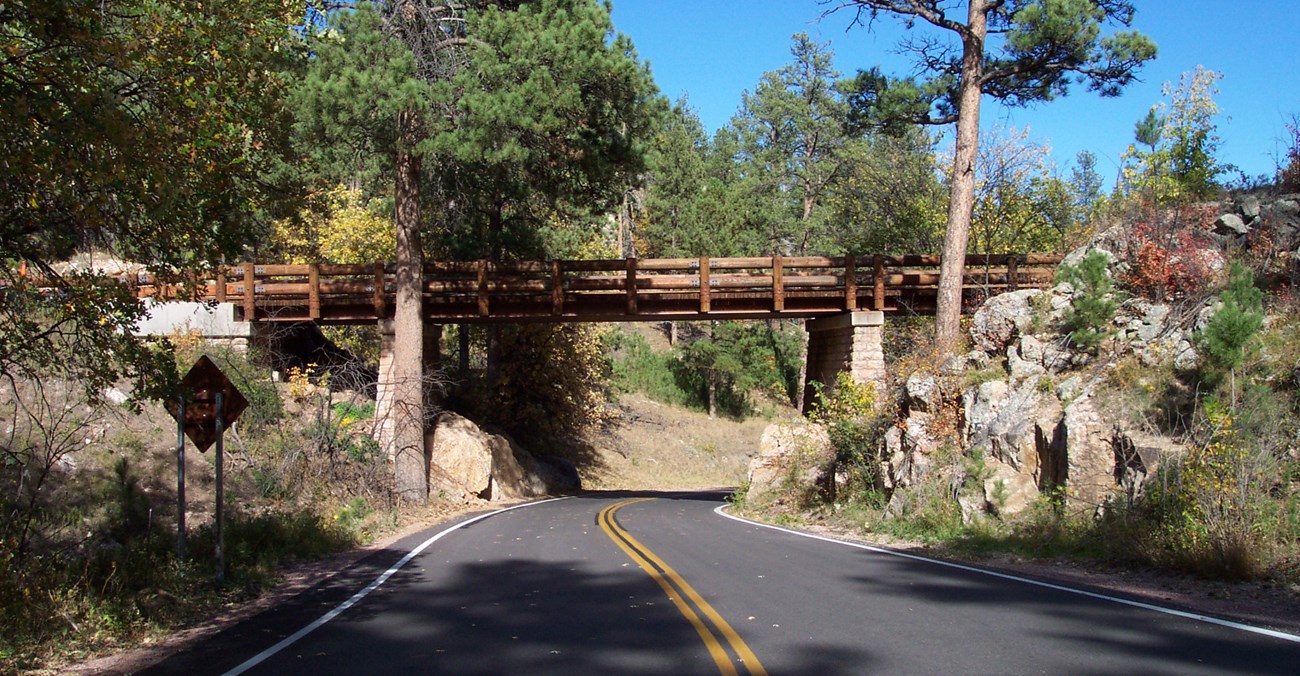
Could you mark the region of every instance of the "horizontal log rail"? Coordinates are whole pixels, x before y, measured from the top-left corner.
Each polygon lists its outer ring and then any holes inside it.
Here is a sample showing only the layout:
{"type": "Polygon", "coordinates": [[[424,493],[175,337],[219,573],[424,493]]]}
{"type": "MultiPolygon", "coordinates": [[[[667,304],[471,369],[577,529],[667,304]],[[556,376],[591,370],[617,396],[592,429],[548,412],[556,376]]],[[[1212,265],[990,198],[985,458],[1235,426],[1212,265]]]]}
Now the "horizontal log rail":
{"type": "MultiPolygon", "coordinates": [[[[434,261],[424,265],[424,309],[427,320],[436,323],[678,320],[822,316],[856,310],[879,310],[893,313],[933,314],[939,275],[939,257],[928,255],[879,256],[562,260],[543,262],[434,261]]],[[[194,294],[183,294],[178,287],[159,287],[145,274],[127,280],[141,297],[233,302],[247,321],[314,321],[330,324],[361,324],[393,316],[395,281],[394,264],[310,264],[302,265],[246,263],[220,270],[215,279],[198,283],[194,294]]],[[[968,255],[963,287],[965,306],[972,307],[991,295],[1020,288],[1043,287],[1051,283],[1060,256],[1048,254],[968,255]]]]}

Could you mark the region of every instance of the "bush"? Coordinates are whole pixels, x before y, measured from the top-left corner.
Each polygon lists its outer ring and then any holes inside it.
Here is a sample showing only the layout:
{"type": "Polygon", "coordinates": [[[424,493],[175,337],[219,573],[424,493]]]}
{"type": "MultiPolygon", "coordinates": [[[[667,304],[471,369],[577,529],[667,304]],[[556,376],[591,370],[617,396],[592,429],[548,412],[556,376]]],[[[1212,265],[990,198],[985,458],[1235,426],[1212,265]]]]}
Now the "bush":
{"type": "Polygon", "coordinates": [[[1082,349],[1095,352],[1100,343],[1114,331],[1110,325],[1118,308],[1117,295],[1108,271],[1109,257],[1101,251],[1093,250],[1076,266],[1061,266],[1058,271],[1058,280],[1069,283],[1075,288],[1070,308],[1065,317],[1065,326],[1073,343],[1082,349]]]}
{"type": "Polygon", "coordinates": [[[1138,223],[1131,232],[1128,244],[1128,269],[1120,281],[1139,296],[1158,302],[1178,300],[1195,295],[1208,287],[1218,256],[1214,243],[1200,227],[1207,216],[1195,207],[1182,207],[1151,216],[1146,222],[1138,223]]]}
{"type": "Polygon", "coordinates": [[[1202,367],[1213,382],[1225,373],[1239,369],[1247,355],[1253,340],[1263,324],[1263,292],[1254,286],[1253,272],[1247,267],[1239,263],[1233,263],[1227,286],[1220,296],[1221,305],[1195,339],[1202,352],[1202,367]]]}

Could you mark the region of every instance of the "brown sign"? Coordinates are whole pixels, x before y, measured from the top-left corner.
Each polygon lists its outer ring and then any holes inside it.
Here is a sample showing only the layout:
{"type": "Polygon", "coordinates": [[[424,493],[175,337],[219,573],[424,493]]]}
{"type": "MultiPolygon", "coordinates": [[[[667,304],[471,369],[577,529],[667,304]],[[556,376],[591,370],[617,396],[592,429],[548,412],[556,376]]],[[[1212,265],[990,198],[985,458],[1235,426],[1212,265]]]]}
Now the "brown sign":
{"type": "MultiPolygon", "coordinates": [[[[217,366],[204,354],[199,359],[182,380],[182,388],[185,397],[184,416],[183,422],[186,435],[201,452],[205,451],[216,441],[216,393],[223,392],[223,426],[230,426],[248,406],[248,402],[242,394],[217,366]]],[[[169,407],[172,416],[176,417],[176,410],[169,407]]]]}

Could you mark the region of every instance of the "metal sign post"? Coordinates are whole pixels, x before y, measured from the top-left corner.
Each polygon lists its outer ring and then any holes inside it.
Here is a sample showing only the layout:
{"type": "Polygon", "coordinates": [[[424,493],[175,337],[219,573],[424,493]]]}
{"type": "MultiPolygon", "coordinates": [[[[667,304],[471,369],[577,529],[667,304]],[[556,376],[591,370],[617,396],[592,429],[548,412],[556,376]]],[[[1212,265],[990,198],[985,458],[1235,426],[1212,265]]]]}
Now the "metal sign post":
{"type": "Polygon", "coordinates": [[[223,473],[224,457],[223,446],[225,394],[221,391],[216,391],[215,396],[215,423],[216,441],[215,472],[216,476],[215,517],[215,526],[216,544],[215,548],[216,568],[216,582],[218,586],[224,585],[225,570],[224,553],[224,484],[223,473]]]}
{"type": "Polygon", "coordinates": [[[224,456],[223,436],[226,426],[236,421],[248,404],[242,394],[207,356],[202,356],[182,380],[183,394],[175,410],[178,426],[177,460],[178,465],[178,552],[183,559],[185,550],[184,437],[188,436],[201,453],[215,443],[217,448],[215,461],[216,489],[215,533],[216,583],[222,586],[225,577],[224,544],[224,456]]]}
{"type": "Polygon", "coordinates": [[[177,545],[178,559],[184,560],[186,552],[186,508],[185,485],[185,429],[184,425],[185,413],[185,400],[183,395],[177,399],[177,443],[176,447],[177,467],[177,499],[178,503],[177,522],[177,545]]]}

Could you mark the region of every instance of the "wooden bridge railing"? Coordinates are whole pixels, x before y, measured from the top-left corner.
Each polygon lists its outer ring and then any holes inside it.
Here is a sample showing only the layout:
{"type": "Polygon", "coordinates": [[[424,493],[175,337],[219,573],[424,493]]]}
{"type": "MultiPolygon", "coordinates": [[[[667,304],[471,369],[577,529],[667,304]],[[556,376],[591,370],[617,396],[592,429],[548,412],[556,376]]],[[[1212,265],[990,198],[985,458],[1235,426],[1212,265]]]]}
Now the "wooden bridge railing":
{"type": "MultiPolygon", "coordinates": [[[[493,263],[486,261],[430,262],[424,268],[424,311],[431,322],[623,321],[675,319],[810,317],[854,310],[877,310],[926,314],[934,311],[940,257],[927,255],[877,256],[636,259],[493,263]]],[[[317,321],[323,323],[366,323],[392,316],[394,303],[393,264],[338,265],[334,264],[283,265],[247,263],[222,270],[217,279],[198,284],[198,300],[236,303],[246,321],[317,321]]],[[[1049,285],[1061,256],[1040,254],[968,256],[963,290],[969,303],[1010,289],[1049,285]]],[[[142,297],[177,298],[175,289],[155,287],[147,277],[134,280],[142,297]]]]}

